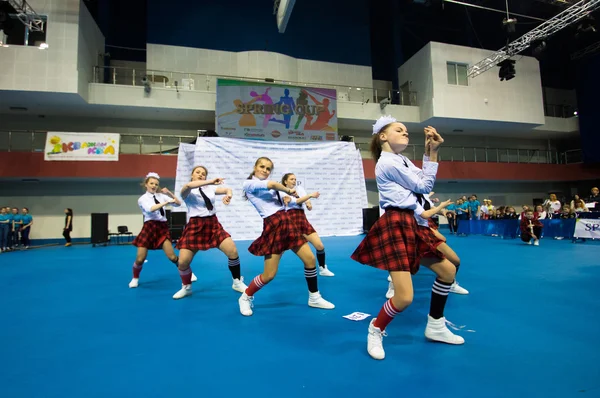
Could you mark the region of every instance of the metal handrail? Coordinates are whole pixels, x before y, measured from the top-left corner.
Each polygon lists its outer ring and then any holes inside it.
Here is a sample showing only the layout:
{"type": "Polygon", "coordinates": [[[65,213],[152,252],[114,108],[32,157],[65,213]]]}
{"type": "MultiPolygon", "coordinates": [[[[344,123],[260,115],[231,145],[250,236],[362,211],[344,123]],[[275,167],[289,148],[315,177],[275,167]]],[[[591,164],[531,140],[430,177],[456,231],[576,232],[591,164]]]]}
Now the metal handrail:
{"type": "MultiPolygon", "coordinates": [[[[440,161],[463,162],[471,162],[541,164],[564,164],[581,163],[581,149],[562,152],[534,149],[503,148],[449,146],[443,146],[439,157],[440,161]]],[[[179,143],[185,142],[192,143],[197,139],[197,133],[191,133],[187,135],[121,133],[120,154],[130,154],[177,155],[179,143]]],[[[16,130],[0,131],[0,151],[31,152],[43,152],[46,139],[46,131],[16,130]]],[[[424,145],[409,145],[403,153],[411,159],[418,160],[422,158],[424,151],[424,145]]],[[[369,158],[369,145],[365,143],[355,143],[356,147],[360,150],[364,158],[369,158]]]]}
{"type": "Polygon", "coordinates": [[[544,103],[544,112],[545,116],[561,118],[571,118],[577,116],[576,112],[576,108],[570,105],[560,104],[556,104],[544,103]]]}
{"type": "MultiPolygon", "coordinates": [[[[207,74],[173,71],[153,70],[142,68],[141,69],[113,66],[94,66],[93,83],[134,86],[142,86],[146,84],[143,80],[144,76],[151,85],[162,84],[164,88],[195,91],[216,92],[216,80],[220,78],[262,83],[266,83],[265,78],[207,74]]],[[[387,99],[392,104],[411,106],[418,106],[417,92],[411,91],[377,89],[372,87],[348,86],[308,82],[299,82],[270,79],[269,83],[281,85],[337,89],[338,95],[338,101],[349,102],[368,102],[379,103],[387,99]]]]}
{"type": "MultiPolygon", "coordinates": [[[[505,148],[475,147],[453,146],[443,146],[438,157],[440,161],[463,162],[507,163],[538,164],[564,164],[565,154],[554,151],[535,149],[505,148]]],[[[415,160],[420,160],[424,153],[424,145],[412,145],[411,143],[403,153],[409,158],[415,160]]],[[[369,144],[365,143],[356,143],[357,148],[363,153],[369,151],[369,144]]]]}

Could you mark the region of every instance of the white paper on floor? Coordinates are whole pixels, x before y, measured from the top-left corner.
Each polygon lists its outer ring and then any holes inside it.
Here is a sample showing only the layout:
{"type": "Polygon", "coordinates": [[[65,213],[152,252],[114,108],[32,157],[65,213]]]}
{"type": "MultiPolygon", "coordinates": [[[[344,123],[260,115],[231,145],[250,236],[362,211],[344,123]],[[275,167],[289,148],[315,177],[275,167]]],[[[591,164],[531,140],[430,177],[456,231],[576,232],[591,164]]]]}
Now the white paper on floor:
{"type": "Polygon", "coordinates": [[[369,314],[368,314],[360,312],[353,312],[353,313],[343,316],[343,317],[353,321],[360,321],[365,319],[371,315],[369,314]]]}

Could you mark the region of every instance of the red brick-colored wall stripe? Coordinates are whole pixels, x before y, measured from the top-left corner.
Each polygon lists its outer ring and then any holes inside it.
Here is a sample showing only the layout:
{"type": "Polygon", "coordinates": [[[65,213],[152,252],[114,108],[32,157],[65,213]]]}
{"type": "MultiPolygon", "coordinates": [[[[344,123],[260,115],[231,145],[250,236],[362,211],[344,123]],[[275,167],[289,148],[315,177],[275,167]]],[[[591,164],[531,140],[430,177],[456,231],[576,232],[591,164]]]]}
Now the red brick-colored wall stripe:
{"type": "MultiPolygon", "coordinates": [[[[558,165],[554,164],[528,164],[506,163],[464,162],[441,162],[437,176],[437,180],[476,180],[483,181],[487,180],[498,181],[580,181],[600,178],[600,165],[588,166],[581,164],[558,165]]],[[[375,179],[375,161],[364,158],[363,164],[366,179],[375,179]]],[[[422,161],[414,161],[416,166],[421,167],[422,161]]]]}
{"type": "Polygon", "coordinates": [[[119,161],[97,161],[93,162],[81,161],[44,161],[44,153],[14,152],[6,153],[0,153],[0,177],[9,178],[65,178],[69,177],[112,178],[142,178],[150,171],[157,172],[162,178],[174,178],[176,174],[177,156],[149,155],[127,155],[123,154],[119,156],[119,161]]]}
{"type": "MultiPolygon", "coordinates": [[[[44,161],[43,153],[13,152],[1,152],[0,157],[0,178],[141,178],[151,171],[156,172],[164,178],[176,178],[177,156],[149,155],[120,155],[118,162],[51,161],[44,161]]],[[[600,166],[587,166],[580,164],[563,165],[498,163],[441,162],[438,174],[438,180],[457,180],[540,181],[576,181],[600,178],[600,166]]],[[[375,161],[366,158],[363,162],[366,179],[374,179],[375,161]]],[[[421,166],[421,161],[415,161],[416,166],[421,166]]]]}

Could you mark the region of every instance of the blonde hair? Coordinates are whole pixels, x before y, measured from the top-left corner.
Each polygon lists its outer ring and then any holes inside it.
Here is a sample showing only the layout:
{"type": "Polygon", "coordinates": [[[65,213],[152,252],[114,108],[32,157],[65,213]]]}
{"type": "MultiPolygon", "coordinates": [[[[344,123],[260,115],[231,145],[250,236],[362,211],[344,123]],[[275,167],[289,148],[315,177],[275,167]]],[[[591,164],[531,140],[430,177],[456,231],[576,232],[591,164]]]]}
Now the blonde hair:
{"type": "MultiPolygon", "coordinates": [[[[261,160],[265,160],[269,162],[271,164],[271,168],[272,170],[274,169],[274,165],[272,161],[272,160],[267,157],[259,157],[256,161],[253,168],[252,172],[249,175],[247,179],[249,180],[253,178],[255,171],[253,170],[257,167],[261,160]]],[[[245,199],[243,200],[248,200],[248,198],[245,192],[244,193],[243,198],[245,199]]]]}

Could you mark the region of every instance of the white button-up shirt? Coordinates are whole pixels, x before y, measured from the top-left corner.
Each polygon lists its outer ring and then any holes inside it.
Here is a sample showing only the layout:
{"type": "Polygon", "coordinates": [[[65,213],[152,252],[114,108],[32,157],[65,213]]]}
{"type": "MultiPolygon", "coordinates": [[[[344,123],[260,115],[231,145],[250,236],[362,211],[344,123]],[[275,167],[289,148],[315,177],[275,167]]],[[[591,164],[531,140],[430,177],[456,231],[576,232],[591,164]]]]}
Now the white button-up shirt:
{"type": "MultiPolygon", "coordinates": [[[[304,202],[301,204],[297,204],[296,202],[297,198],[294,197],[282,192],[281,195],[282,199],[289,196],[291,199],[289,203],[287,205],[287,210],[298,209],[303,209],[303,207],[306,202],[304,202]]],[[[307,195],[306,191],[302,187],[298,186],[295,187],[297,194],[299,198],[303,197],[307,195]]]]}
{"type": "Polygon", "coordinates": [[[160,221],[167,222],[166,214],[166,210],[164,206],[163,208],[165,211],[165,216],[160,215],[160,209],[153,211],[149,210],[156,204],[154,196],[160,204],[170,200],[171,198],[161,193],[157,193],[154,195],[148,192],[144,193],[138,200],[138,205],[142,211],[144,218],[144,222],[152,220],[156,221],[160,221]]]}
{"type": "Polygon", "coordinates": [[[381,156],[377,163],[375,173],[380,199],[380,207],[384,209],[388,207],[394,207],[415,210],[417,206],[417,198],[415,193],[425,194],[432,191],[435,181],[438,167],[438,163],[429,161],[429,157],[423,156],[423,170],[419,169],[407,158],[400,154],[395,154],[388,152],[382,152],[381,156]]]}
{"type": "Polygon", "coordinates": [[[216,214],[216,209],[215,202],[217,185],[206,185],[202,187],[192,189],[184,200],[187,208],[187,214],[188,218],[195,217],[208,217],[216,214]],[[200,188],[208,198],[213,206],[213,210],[208,210],[206,203],[200,192],[200,188]]]}
{"type": "Polygon", "coordinates": [[[278,211],[286,209],[279,201],[277,195],[277,191],[267,188],[268,180],[261,180],[253,176],[252,179],[245,180],[243,184],[243,189],[248,199],[258,212],[262,218],[266,218],[274,214],[278,211]]]}

